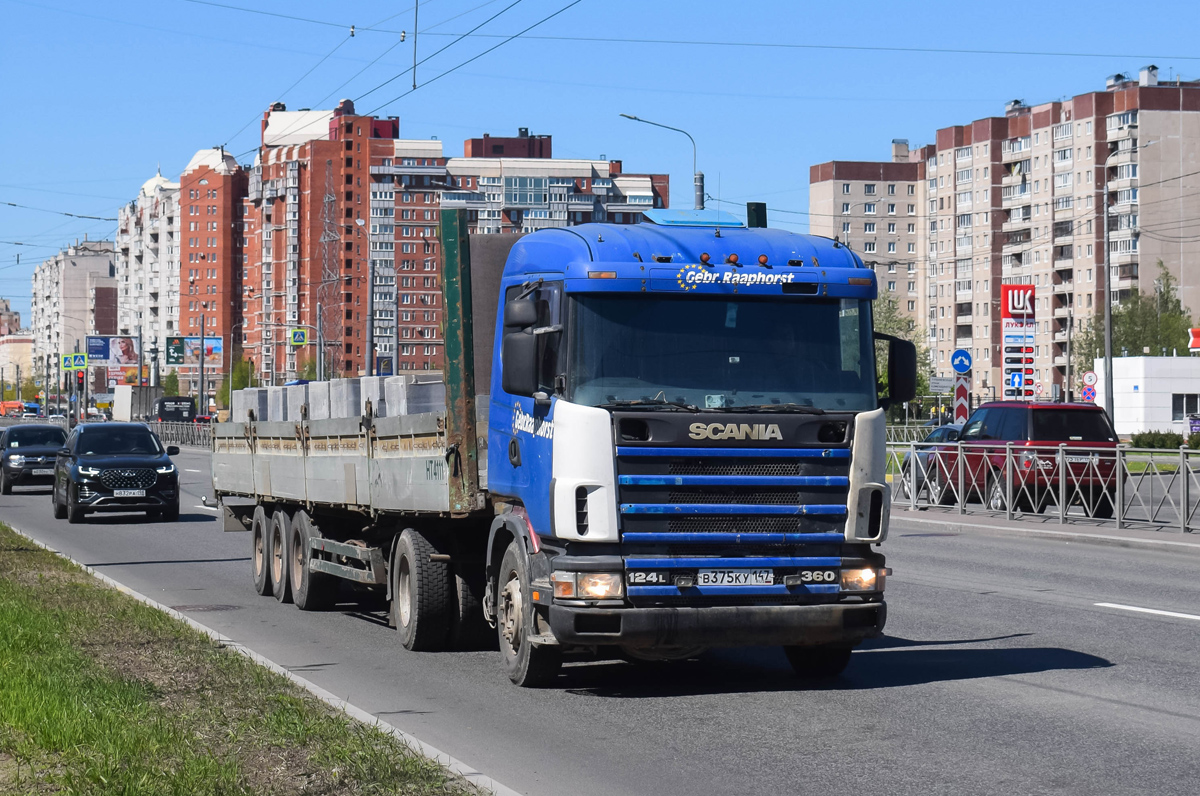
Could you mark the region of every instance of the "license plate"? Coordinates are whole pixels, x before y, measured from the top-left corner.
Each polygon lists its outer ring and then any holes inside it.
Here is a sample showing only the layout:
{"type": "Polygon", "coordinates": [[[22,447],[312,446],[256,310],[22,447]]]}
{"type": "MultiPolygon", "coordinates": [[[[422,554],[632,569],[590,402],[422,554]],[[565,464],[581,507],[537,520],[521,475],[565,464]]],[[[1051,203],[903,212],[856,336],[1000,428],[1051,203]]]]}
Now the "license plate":
{"type": "Polygon", "coordinates": [[[697,586],[753,586],[774,585],[774,574],[772,569],[757,569],[753,570],[735,569],[702,569],[697,572],[697,586]]]}
{"type": "Polygon", "coordinates": [[[145,490],[141,489],[116,489],[112,492],[114,497],[145,497],[145,490]]]}
{"type": "Polygon", "coordinates": [[[32,470],[32,475],[37,476],[48,476],[54,474],[54,470],[51,468],[36,468],[32,470]]]}
{"type": "Polygon", "coordinates": [[[1065,460],[1069,463],[1078,463],[1083,464],[1090,463],[1094,458],[1087,456],[1067,456],[1065,460]]]}

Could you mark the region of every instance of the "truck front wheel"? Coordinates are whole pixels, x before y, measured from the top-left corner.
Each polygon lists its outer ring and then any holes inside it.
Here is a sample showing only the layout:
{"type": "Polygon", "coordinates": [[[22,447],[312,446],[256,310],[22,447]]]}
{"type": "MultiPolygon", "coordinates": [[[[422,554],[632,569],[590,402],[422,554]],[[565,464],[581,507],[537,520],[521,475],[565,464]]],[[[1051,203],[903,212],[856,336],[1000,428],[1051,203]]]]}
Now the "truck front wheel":
{"type": "Polygon", "coordinates": [[[561,648],[556,645],[535,645],[529,640],[534,634],[534,607],[530,592],[530,580],[527,563],[520,547],[520,540],[514,540],[507,549],[502,560],[497,592],[497,629],[502,657],[511,681],[518,686],[535,687],[552,680],[558,672],[562,664],[561,648]]]}
{"type": "Polygon", "coordinates": [[[390,575],[392,579],[392,618],[405,648],[415,651],[437,651],[445,648],[448,635],[453,607],[452,580],[449,566],[446,562],[431,560],[439,552],[427,534],[410,528],[404,530],[400,537],[390,575]]]}
{"type": "Polygon", "coordinates": [[[800,677],[814,679],[826,679],[836,677],[845,669],[850,660],[852,649],[845,647],[821,646],[808,647],[802,646],[785,646],[784,651],[796,674],[800,677]]]}

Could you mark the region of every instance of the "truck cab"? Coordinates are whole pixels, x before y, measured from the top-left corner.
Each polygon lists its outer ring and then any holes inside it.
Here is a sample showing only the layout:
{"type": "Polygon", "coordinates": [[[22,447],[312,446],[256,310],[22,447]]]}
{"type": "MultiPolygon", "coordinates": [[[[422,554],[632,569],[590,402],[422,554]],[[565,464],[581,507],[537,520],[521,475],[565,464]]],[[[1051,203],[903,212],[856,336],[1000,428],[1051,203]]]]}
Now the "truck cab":
{"type": "Polygon", "coordinates": [[[494,339],[487,445],[488,491],[498,513],[488,542],[485,610],[500,629],[502,653],[514,682],[530,684],[556,669],[564,648],[614,646],[637,658],[685,657],[707,647],[779,643],[800,673],[831,674],[841,671],[857,643],[884,630],[886,559],[874,548],[886,539],[890,498],[885,472],[885,406],[911,398],[915,388],[915,351],[909,342],[874,334],[871,307],[877,291],[875,273],[837,241],[745,225],[725,213],[646,211],[648,224],[594,224],[536,232],[513,245],[502,275],[494,339]],[[886,343],[888,395],[880,396],[875,344],[886,343]]]}

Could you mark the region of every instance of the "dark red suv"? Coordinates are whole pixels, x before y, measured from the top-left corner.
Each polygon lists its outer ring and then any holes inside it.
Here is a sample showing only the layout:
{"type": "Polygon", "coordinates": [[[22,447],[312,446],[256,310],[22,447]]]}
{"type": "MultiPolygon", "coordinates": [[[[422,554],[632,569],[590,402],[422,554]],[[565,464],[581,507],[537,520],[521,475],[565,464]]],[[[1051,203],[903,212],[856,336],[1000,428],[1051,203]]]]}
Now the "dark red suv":
{"type": "Polygon", "coordinates": [[[935,456],[938,466],[929,468],[930,497],[934,503],[954,503],[960,496],[969,501],[980,501],[993,510],[1004,511],[1011,501],[1013,510],[1042,512],[1048,505],[1082,505],[1090,517],[1111,518],[1115,509],[1117,471],[1115,449],[1119,440],[1104,410],[1091,403],[1044,403],[1004,401],[983,404],[969,417],[959,436],[960,445],[939,447],[935,456]]]}

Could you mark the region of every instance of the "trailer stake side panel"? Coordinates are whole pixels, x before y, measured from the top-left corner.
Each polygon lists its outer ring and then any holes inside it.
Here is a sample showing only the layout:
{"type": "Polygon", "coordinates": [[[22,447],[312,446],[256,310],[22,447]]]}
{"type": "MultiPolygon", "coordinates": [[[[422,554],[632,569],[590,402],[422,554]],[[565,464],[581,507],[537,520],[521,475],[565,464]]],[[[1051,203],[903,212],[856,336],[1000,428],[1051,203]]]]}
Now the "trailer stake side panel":
{"type": "Polygon", "coordinates": [[[253,444],[250,424],[245,422],[214,424],[213,430],[212,474],[214,490],[220,493],[243,495],[256,495],[254,475],[253,444]]]}
{"type": "Polygon", "coordinates": [[[449,510],[450,498],[443,415],[426,413],[374,419],[373,427],[370,492],[371,506],[378,511],[445,512],[449,510]]]}
{"type": "Polygon", "coordinates": [[[369,505],[369,435],[360,417],[315,420],[304,423],[301,430],[306,441],[303,474],[308,501],[318,504],[343,504],[347,506],[369,505]]]}
{"type": "Polygon", "coordinates": [[[301,502],[307,501],[303,448],[301,434],[301,424],[284,421],[274,422],[258,422],[253,425],[254,441],[254,482],[256,494],[264,497],[285,499],[301,502]]]}

